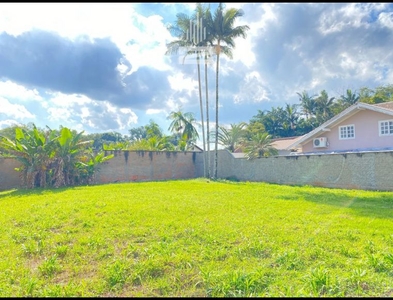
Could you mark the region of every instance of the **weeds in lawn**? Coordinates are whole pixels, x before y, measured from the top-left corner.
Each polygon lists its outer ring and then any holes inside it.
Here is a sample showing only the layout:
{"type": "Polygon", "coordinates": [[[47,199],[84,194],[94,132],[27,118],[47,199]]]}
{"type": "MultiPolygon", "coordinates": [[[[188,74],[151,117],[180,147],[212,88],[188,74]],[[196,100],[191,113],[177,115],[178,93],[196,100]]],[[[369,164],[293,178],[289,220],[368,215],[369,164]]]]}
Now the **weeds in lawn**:
{"type": "Polygon", "coordinates": [[[106,279],[108,283],[110,290],[117,289],[121,289],[124,285],[126,281],[129,276],[129,267],[127,266],[127,262],[120,260],[114,260],[116,261],[110,263],[107,268],[106,275],[106,279]]]}
{"type": "Polygon", "coordinates": [[[54,274],[60,271],[61,270],[61,266],[57,258],[57,255],[53,255],[52,257],[46,258],[45,259],[41,265],[40,264],[39,269],[42,275],[43,276],[47,278],[54,276],[54,274]]]}

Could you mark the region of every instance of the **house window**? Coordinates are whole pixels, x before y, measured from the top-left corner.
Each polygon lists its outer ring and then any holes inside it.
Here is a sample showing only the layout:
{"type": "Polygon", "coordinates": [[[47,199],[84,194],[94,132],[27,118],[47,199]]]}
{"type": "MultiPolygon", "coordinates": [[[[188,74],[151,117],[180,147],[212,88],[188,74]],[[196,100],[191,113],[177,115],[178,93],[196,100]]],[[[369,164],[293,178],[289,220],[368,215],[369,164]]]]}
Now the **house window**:
{"type": "Polygon", "coordinates": [[[379,135],[382,136],[392,135],[393,133],[393,120],[387,120],[385,121],[379,121],[379,135]]]}
{"type": "Polygon", "coordinates": [[[339,129],[339,139],[354,139],[355,137],[355,126],[353,125],[348,125],[344,126],[340,126],[339,129]]]}

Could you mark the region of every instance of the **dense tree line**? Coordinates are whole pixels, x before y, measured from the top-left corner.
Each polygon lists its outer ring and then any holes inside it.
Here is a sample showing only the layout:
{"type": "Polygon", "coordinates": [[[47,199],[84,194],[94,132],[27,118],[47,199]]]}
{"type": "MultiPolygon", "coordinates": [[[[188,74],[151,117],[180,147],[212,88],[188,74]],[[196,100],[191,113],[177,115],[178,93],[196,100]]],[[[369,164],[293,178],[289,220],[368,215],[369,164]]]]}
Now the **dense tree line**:
{"type": "Polygon", "coordinates": [[[393,85],[379,86],[374,90],[367,88],[363,88],[358,92],[347,89],[345,94],[341,95],[337,98],[329,96],[326,90],[322,90],[319,95],[311,95],[306,91],[297,94],[299,97],[299,103],[295,104],[287,104],[283,107],[273,107],[269,110],[258,110],[258,113],[250,120],[250,124],[258,122],[263,125],[266,131],[274,138],[297,136],[304,135],[322,124],[355,103],[360,102],[371,104],[393,101],[393,85]]]}

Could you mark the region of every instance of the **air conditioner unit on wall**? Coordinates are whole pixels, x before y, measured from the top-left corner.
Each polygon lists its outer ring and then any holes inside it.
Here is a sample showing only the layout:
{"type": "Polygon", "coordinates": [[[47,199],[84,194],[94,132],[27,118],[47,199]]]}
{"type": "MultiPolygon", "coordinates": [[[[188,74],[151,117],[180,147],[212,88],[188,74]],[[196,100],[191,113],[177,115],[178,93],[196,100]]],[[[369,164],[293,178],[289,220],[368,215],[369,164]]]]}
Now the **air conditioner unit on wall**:
{"type": "Polygon", "coordinates": [[[313,144],[314,148],[318,148],[327,147],[327,138],[325,137],[318,137],[313,140],[313,144]]]}

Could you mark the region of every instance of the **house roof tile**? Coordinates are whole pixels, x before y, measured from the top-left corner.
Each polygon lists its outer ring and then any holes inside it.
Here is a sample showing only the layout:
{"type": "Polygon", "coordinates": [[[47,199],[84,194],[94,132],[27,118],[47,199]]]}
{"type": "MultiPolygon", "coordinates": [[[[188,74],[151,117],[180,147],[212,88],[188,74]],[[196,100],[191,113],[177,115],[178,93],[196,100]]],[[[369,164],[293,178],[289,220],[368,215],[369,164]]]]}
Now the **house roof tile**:
{"type": "Polygon", "coordinates": [[[288,147],[289,146],[294,143],[302,137],[303,136],[293,136],[295,137],[278,138],[273,140],[272,142],[272,146],[278,150],[286,150],[288,147]]]}
{"type": "Polygon", "coordinates": [[[385,109],[393,110],[393,101],[391,102],[387,102],[375,104],[373,105],[376,106],[381,107],[385,109]]]}

